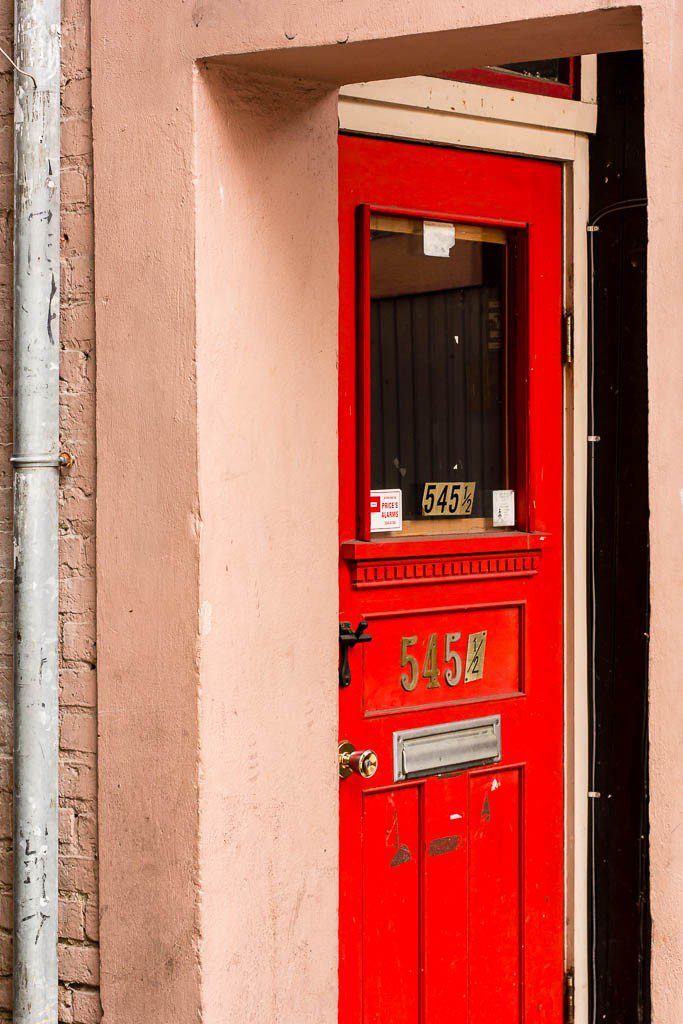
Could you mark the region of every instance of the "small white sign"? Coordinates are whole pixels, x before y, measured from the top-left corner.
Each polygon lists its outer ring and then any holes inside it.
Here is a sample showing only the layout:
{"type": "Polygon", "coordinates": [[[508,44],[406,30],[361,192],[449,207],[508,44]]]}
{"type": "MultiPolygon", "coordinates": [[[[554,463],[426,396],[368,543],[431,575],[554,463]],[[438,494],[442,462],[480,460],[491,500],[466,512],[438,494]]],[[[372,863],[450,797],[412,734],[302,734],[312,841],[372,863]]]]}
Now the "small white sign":
{"type": "Polygon", "coordinates": [[[450,223],[427,221],[423,221],[423,250],[425,255],[448,258],[451,250],[455,244],[455,225],[450,223]]]}
{"type": "Polygon", "coordinates": [[[401,489],[384,489],[370,491],[370,506],[371,532],[392,531],[402,531],[402,493],[401,489]]]}
{"type": "Polygon", "coordinates": [[[493,490],[492,494],[493,498],[493,527],[514,527],[515,523],[515,494],[514,490],[493,490]]]}

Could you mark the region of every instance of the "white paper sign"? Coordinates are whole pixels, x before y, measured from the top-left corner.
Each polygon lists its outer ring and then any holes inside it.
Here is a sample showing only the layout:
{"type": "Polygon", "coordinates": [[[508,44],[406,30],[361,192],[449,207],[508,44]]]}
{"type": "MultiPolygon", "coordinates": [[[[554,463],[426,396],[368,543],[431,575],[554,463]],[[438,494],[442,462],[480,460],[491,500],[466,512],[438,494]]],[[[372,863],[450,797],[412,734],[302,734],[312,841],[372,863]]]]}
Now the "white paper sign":
{"type": "Polygon", "coordinates": [[[509,526],[514,527],[515,523],[515,494],[514,490],[493,490],[492,494],[493,498],[493,527],[504,527],[509,526]]]}
{"type": "Polygon", "coordinates": [[[370,491],[370,506],[371,532],[390,531],[402,531],[402,491],[398,489],[385,489],[370,491]]]}
{"type": "Polygon", "coordinates": [[[455,245],[455,225],[443,222],[423,221],[423,251],[426,256],[449,257],[451,248],[455,245]]]}

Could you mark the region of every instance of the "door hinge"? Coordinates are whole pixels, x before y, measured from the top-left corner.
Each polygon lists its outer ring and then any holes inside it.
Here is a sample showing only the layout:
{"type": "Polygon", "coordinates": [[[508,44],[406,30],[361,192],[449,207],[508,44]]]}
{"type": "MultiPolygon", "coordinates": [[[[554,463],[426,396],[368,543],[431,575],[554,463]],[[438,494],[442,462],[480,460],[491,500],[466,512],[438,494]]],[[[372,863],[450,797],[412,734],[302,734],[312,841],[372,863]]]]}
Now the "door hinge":
{"type": "Polygon", "coordinates": [[[565,1024],[575,1024],[575,1011],[574,972],[572,968],[565,972],[564,979],[564,1016],[565,1024]]]}
{"type": "Polygon", "coordinates": [[[563,364],[571,366],[573,362],[574,350],[574,330],[573,313],[566,309],[563,313],[563,329],[562,333],[563,341],[563,349],[562,356],[563,364]]]}

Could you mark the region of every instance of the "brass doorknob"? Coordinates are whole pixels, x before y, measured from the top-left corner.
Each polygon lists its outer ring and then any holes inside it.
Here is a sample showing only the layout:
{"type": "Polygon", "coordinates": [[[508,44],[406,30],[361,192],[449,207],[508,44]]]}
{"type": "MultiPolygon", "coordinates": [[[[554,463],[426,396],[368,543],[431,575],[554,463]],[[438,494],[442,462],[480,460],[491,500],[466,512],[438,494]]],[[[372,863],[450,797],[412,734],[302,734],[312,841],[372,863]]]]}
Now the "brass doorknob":
{"type": "Polygon", "coordinates": [[[354,744],[347,740],[339,744],[338,762],[340,779],[345,779],[355,773],[364,778],[371,778],[377,770],[378,764],[378,758],[376,752],[372,750],[359,751],[354,748],[354,744]]]}

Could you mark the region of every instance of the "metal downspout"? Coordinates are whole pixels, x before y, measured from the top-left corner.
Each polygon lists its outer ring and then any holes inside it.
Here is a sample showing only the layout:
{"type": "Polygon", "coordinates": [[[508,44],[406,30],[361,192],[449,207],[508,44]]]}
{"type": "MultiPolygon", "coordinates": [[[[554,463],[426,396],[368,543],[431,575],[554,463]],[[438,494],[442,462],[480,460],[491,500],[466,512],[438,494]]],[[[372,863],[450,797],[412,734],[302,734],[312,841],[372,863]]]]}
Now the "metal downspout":
{"type": "Polygon", "coordinates": [[[23,72],[15,71],[14,226],[14,635],[14,1024],[56,1024],[58,1016],[58,538],[59,435],[60,75],[60,0],[15,0],[15,62],[23,72]]]}

